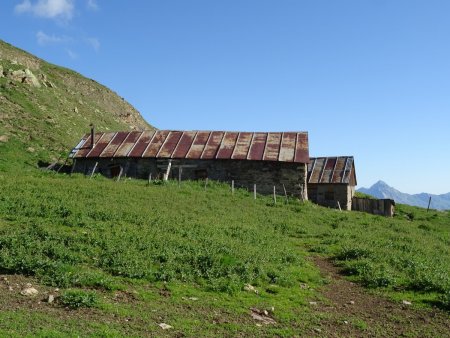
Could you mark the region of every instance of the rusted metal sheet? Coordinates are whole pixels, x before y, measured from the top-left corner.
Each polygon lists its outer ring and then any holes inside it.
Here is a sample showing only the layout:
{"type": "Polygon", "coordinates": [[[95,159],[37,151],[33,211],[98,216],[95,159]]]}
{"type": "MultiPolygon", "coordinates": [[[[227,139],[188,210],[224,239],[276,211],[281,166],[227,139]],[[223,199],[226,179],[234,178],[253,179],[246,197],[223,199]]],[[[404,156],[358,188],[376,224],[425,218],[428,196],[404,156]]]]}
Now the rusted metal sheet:
{"type": "Polygon", "coordinates": [[[205,147],[201,156],[201,159],[214,159],[216,155],[224,135],[224,132],[219,131],[215,131],[210,134],[210,135],[209,139],[205,147]]]}
{"type": "Polygon", "coordinates": [[[342,181],[343,174],[345,167],[346,157],[338,157],[336,163],[335,169],[331,180],[331,183],[341,183],[342,181]]]}
{"type": "Polygon", "coordinates": [[[94,158],[99,157],[103,150],[104,150],[115,135],[117,133],[104,133],[100,139],[95,143],[94,148],[85,156],[89,158],[94,158]]]}
{"type": "Polygon", "coordinates": [[[308,167],[308,183],[317,183],[328,184],[332,183],[337,184],[356,184],[356,176],[354,176],[354,180],[352,181],[352,175],[355,175],[354,166],[354,159],[350,156],[342,156],[340,157],[331,157],[311,158],[308,167]]]}
{"type": "Polygon", "coordinates": [[[180,131],[174,131],[170,132],[165,141],[158,154],[157,155],[158,158],[171,158],[174,151],[183,133],[180,131]]]}
{"type": "Polygon", "coordinates": [[[171,131],[163,130],[158,130],[154,135],[154,136],[149,142],[148,146],[142,155],[142,157],[157,157],[157,156],[170,132],[171,131]]]}
{"type": "Polygon", "coordinates": [[[231,157],[232,159],[239,160],[243,160],[247,158],[248,153],[252,139],[253,133],[245,132],[241,132],[238,137],[234,151],[231,157]]]}
{"type": "Polygon", "coordinates": [[[113,157],[114,154],[118,148],[129,134],[128,132],[118,132],[107,146],[103,151],[100,156],[101,157],[113,157]]]}
{"type": "Polygon", "coordinates": [[[286,162],[293,162],[295,153],[296,135],[296,133],[283,133],[282,138],[279,156],[279,161],[286,162]]]}
{"type": "Polygon", "coordinates": [[[308,134],[304,132],[302,133],[297,133],[297,137],[295,153],[294,162],[301,163],[308,163],[309,161],[309,153],[308,134]]]}
{"type": "Polygon", "coordinates": [[[343,176],[342,183],[349,183],[350,181],[350,176],[352,171],[353,165],[353,158],[348,157],[346,162],[346,166],[344,170],[343,176]]]}
{"type": "Polygon", "coordinates": [[[191,159],[200,159],[201,156],[209,137],[210,133],[211,132],[205,131],[199,131],[194,139],[194,140],[190,149],[186,156],[186,158],[191,159]]]}
{"type": "Polygon", "coordinates": [[[149,143],[155,134],[155,131],[144,131],[140,136],[134,147],[133,147],[128,156],[129,157],[141,157],[144,152],[149,144],[149,143]]]}
{"type": "Polygon", "coordinates": [[[327,160],[324,158],[316,158],[318,159],[313,159],[315,160],[309,164],[313,166],[313,171],[312,171],[308,180],[309,183],[318,183],[321,175],[325,160],[327,160]]]}
{"type": "Polygon", "coordinates": [[[75,158],[86,157],[118,158],[123,157],[177,158],[198,159],[219,159],[276,161],[304,163],[309,163],[308,136],[306,132],[268,133],[209,131],[180,131],[158,130],[158,131],[103,133],[96,133],[95,138],[95,147],[91,150],[89,134],[84,135],[77,147],[73,149],[70,156],[75,158]]]}
{"type": "Polygon", "coordinates": [[[324,170],[323,171],[320,183],[327,183],[331,182],[333,174],[334,167],[336,163],[336,158],[328,158],[326,161],[324,170]]]}
{"type": "Polygon", "coordinates": [[[247,159],[250,160],[262,160],[267,139],[267,133],[255,133],[248,153],[247,159]]]}
{"type": "MultiPolygon", "coordinates": [[[[94,148],[92,147],[91,146],[91,141],[90,134],[87,134],[86,137],[87,137],[85,142],[76,154],[75,157],[76,158],[81,158],[86,157],[86,155],[94,148]]],[[[103,133],[96,133],[94,136],[94,145],[103,135],[103,133]]]]}
{"type": "Polygon", "coordinates": [[[133,131],[129,133],[128,134],[126,138],[116,151],[113,156],[115,158],[122,157],[126,157],[131,150],[135,145],[139,138],[142,134],[142,132],[137,131],[133,131]]]}
{"type": "Polygon", "coordinates": [[[225,134],[222,141],[219,149],[216,156],[217,159],[230,159],[233,153],[233,151],[235,147],[237,138],[239,133],[237,132],[225,132],[225,134]]]}
{"type": "Polygon", "coordinates": [[[264,153],[263,160],[268,161],[278,161],[280,147],[281,139],[281,133],[268,133],[268,135],[265,149],[264,153]]]}
{"type": "Polygon", "coordinates": [[[77,145],[77,146],[74,147],[69,155],[69,158],[74,158],[80,149],[82,149],[85,144],[86,144],[88,136],[88,134],[85,134],[82,138],[77,145]]]}
{"type": "Polygon", "coordinates": [[[186,131],[188,132],[183,132],[183,135],[182,135],[178,144],[172,155],[172,158],[181,159],[181,158],[185,158],[188,152],[192,145],[192,143],[194,139],[197,132],[193,131],[186,131]]]}

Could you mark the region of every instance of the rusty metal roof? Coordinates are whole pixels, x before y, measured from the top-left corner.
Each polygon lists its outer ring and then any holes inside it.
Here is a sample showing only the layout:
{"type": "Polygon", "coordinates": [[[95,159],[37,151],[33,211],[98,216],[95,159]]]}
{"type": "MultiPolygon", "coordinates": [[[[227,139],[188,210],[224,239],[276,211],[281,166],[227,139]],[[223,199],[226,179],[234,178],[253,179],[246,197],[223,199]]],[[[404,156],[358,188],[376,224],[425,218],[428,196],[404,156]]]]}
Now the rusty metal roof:
{"type": "Polygon", "coordinates": [[[217,159],[254,160],[309,163],[309,157],[308,136],[307,132],[237,132],[215,131],[180,131],[159,130],[155,131],[144,131],[95,133],[94,147],[91,147],[90,134],[86,134],[81,140],[77,147],[73,149],[70,156],[74,158],[159,158],[182,159],[217,159]]]}
{"type": "Polygon", "coordinates": [[[335,184],[341,184],[339,183],[356,185],[356,175],[354,165],[354,158],[351,156],[340,156],[338,157],[324,157],[310,158],[310,162],[308,165],[308,183],[335,184]]]}

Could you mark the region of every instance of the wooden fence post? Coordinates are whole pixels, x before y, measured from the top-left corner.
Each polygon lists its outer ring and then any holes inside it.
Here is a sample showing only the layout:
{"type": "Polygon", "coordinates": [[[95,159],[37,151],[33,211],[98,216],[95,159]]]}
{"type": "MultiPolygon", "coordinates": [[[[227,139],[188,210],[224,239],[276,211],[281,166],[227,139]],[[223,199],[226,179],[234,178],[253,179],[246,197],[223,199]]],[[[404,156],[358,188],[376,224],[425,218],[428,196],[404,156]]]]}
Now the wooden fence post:
{"type": "Polygon", "coordinates": [[[204,187],[205,192],[208,184],[208,177],[206,177],[204,187]]]}
{"type": "Polygon", "coordinates": [[[273,196],[274,204],[276,204],[276,188],[277,187],[273,186],[273,196]]]}
{"type": "Polygon", "coordinates": [[[427,209],[427,213],[429,211],[431,202],[431,196],[429,196],[429,200],[427,209]]]}
{"type": "Polygon", "coordinates": [[[254,184],[253,187],[253,192],[254,198],[256,201],[256,184],[254,184]]]}
{"type": "Polygon", "coordinates": [[[286,189],[284,183],[283,186],[285,197],[285,202],[288,203],[288,197],[286,189]]]}
{"type": "Polygon", "coordinates": [[[150,172],[148,176],[148,184],[150,184],[152,180],[152,173],[150,172]]]}
{"type": "Polygon", "coordinates": [[[120,168],[119,174],[117,180],[117,181],[121,181],[120,180],[123,173],[123,168],[121,165],[120,168]]]}
{"type": "Polygon", "coordinates": [[[231,185],[232,194],[234,194],[234,180],[232,180],[231,185]]]}
{"type": "Polygon", "coordinates": [[[90,176],[90,180],[92,178],[95,172],[98,165],[98,162],[96,162],[92,171],[91,175],[90,176]]]}

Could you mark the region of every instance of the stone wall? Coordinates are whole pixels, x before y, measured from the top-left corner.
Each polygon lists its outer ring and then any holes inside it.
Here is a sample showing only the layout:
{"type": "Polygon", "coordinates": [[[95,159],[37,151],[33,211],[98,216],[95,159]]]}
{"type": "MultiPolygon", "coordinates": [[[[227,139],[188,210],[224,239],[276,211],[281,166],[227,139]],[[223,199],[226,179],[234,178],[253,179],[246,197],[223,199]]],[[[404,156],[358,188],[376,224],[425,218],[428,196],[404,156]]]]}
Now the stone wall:
{"type": "Polygon", "coordinates": [[[325,206],[334,208],[338,208],[338,201],[342,210],[351,210],[352,204],[352,198],[355,193],[355,187],[347,184],[308,184],[308,199],[315,203],[325,206]]]}
{"type": "MultiPolygon", "coordinates": [[[[277,194],[284,195],[284,187],[288,195],[307,198],[306,187],[306,165],[301,163],[236,160],[193,160],[185,159],[175,160],[171,160],[170,179],[178,179],[180,170],[182,180],[208,179],[230,183],[234,181],[235,188],[243,188],[253,191],[253,185],[256,184],[257,192],[263,194],[272,194],[275,185],[277,194]]],[[[162,179],[169,163],[168,159],[142,158],[121,158],[115,159],[84,158],[76,160],[73,171],[89,175],[97,162],[96,171],[108,177],[113,177],[118,175],[122,168],[122,176],[143,179],[148,179],[150,172],[153,179],[162,179]]]]}

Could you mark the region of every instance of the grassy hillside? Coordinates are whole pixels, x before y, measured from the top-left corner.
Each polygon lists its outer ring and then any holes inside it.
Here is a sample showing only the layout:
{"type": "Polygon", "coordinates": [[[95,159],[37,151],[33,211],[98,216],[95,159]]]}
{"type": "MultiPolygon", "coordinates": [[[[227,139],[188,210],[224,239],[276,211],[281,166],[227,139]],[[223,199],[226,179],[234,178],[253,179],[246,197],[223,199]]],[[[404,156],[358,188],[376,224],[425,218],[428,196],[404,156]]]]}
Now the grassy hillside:
{"type": "Polygon", "coordinates": [[[148,129],[153,128],[145,122],[137,111],[123,99],[109,89],[90,79],[84,77],[74,71],[53,65],[8,44],[0,40],[0,169],[23,167],[24,163],[34,167],[40,159],[47,162],[57,160],[60,155],[65,155],[77,142],[83,134],[89,131],[89,124],[92,123],[100,130],[148,129]]]}
{"type": "MultiPolygon", "coordinates": [[[[70,176],[41,173],[13,178],[8,175],[0,175],[1,194],[0,199],[0,265],[4,273],[34,276],[41,291],[60,286],[56,304],[43,305],[41,310],[32,312],[31,322],[46,318],[47,328],[60,333],[70,329],[75,335],[79,329],[60,322],[59,317],[45,315],[48,311],[66,307],[93,307],[93,316],[82,317],[83,329],[92,334],[139,335],[149,332],[159,335],[164,333],[157,324],[164,322],[174,327],[167,335],[279,335],[283,336],[304,335],[312,332],[328,317],[311,309],[310,301],[325,301],[317,289],[326,282],[312,262],[310,256],[332,257],[353,280],[399,301],[407,299],[417,306],[450,308],[450,213],[400,206],[396,217],[392,219],[356,212],[341,212],[295,201],[273,205],[270,198],[259,196],[255,202],[249,192],[240,190],[232,196],[228,185],[212,183],[205,189],[201,182],[166,183],[129,180],[117,182],[98,177],[91,179],[76,175],[70,176]],[[269,309],[268,316],[277,324],[256,326],[249,313],[250,309],[269,309]],[[115,313],[115,320],[107,326],[101,326],[101,319],[115,313]],[[254,286],[258,292],[244,290],[247,284],[254,286]]],[[[6,317],[20,323],[24,313],[6,309],[0,312],[0,334],[29,332],[29,323],[14,326],[5,324],[6,317]]],[[[388,327],[363,325],[364,319],[354,316],[348,319],[358,335],[373,333],[389,335],[388,327]]],[[[415,335],[442,336],[445,326],[431,327],[425,325],[415,335]]]]}

